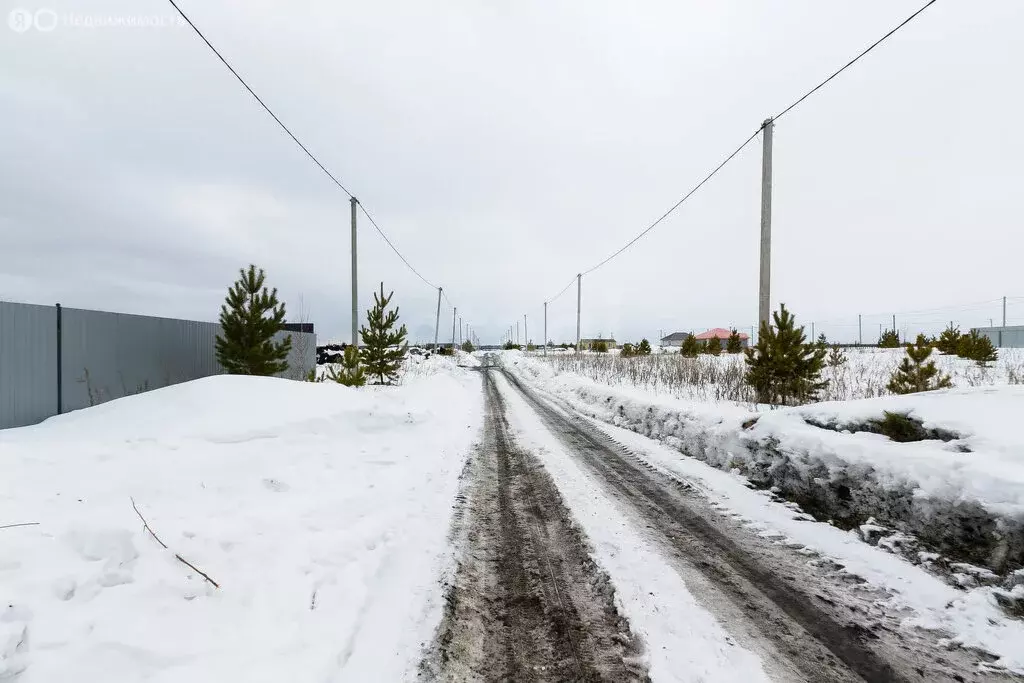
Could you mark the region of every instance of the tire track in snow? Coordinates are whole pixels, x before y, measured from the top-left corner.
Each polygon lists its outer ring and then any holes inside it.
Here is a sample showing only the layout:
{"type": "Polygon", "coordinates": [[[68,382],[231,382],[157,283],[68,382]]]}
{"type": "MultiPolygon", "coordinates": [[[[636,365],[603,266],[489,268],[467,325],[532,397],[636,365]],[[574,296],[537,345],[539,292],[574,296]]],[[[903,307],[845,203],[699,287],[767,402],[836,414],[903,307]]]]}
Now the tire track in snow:
{"type": "MultiPolygon", "coordinates": [[[[928,662],[926,667],[910,653],[898,670],[873,647],[877,635],[849,620],[839,621],[764,565],[687,503],[687,492],[675,481],[647,468],[604,436],[561,414],[520,384],[516,377],[506,372],[503,376],[516,388],[545,424],[615,497],[629,504],[658,533],[686,567],[687,582],[694,578],[733,604],[746,622],[786,657],[809,680],[849,681],[964,680],[958,672],[949,670],[947,661],[928,662]]],[[[892,655],[892,648],[880,648],[892,655]]],[[[976,672],[960,670],[970,676],[976,672]]]]}
{"type": "Polygon", "coordinates": [[[465,547],[435,642],[422,667],[423,677],[431,680],[532,681],[648,681],[638,641],[615,606],[614,589],[604,572],[591,559],[587,542],[572,521],[552,481],[534,457],[517,446],[510,435],[503,401],[486,370],[484,376],[487,404],[483,445],[473,457],[464,531],[465,547]]]}

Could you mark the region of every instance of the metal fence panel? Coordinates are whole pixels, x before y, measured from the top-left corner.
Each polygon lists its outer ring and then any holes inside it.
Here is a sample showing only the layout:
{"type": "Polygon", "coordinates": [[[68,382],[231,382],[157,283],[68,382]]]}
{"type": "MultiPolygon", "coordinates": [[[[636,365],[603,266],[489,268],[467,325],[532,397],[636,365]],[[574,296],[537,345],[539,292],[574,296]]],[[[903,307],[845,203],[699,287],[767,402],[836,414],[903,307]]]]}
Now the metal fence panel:
{"type": "MultiPolygon", "coordinates": [[[[59,404],[62,412],[80,409],[125,396],[223,372],[215,356],[215,338],[220,332],[220,324],[69,308],[62,309],[58,360],[57,307],[0,302],[0,429],[37,423],[57,413],[59,404]],[[58,366],[62,377],[58,393],[58,366]]],[[[292,335],[292,347],[288,357],[289,369],[280,376],[302,380],[316,363],[316,337],[313,333],[281,332],[275,338],[292,335]]]]}
{"type": "Polygon", "coordinates": [[[1008,326],[1004,327],[998,327],[976,328],[980,334],[989,338],[992,342],[994,346],[1001,348],[1024,348],[1024,326],[1008,326]]]}
{"type": "Polygon", "coordinates": [[[125,314],[66,308],[63,312],[62,362],[63,366],[63,408],[65,412],[94,405],[125,396],[219,373],[221,369],[216,361],[213,341],[219,329],[218,324],[125,314]]]}
{"type": "Polygon", "coordinates": [[[0,429],[34,424],[56,413],[57,409],[57,307],[0,302],[0,429]]]}

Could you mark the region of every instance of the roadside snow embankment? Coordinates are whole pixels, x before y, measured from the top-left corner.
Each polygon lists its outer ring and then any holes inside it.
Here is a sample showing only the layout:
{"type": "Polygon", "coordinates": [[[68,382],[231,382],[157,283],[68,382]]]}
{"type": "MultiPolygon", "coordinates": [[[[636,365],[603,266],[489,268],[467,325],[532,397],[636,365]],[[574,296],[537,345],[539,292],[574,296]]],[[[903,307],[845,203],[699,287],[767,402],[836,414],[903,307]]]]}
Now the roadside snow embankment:
{"type": "MultiPolygon", "coordinates": [[[[531,385],[594,418],[658,440],[718,468],[743,474],[756,486],[772,490],[822,520],[830,520],[844,528],[859,529],[867,541],[875,543],[887,535],[891,549],[923,563],[938,559],[920,551],[933,549],[948,558],[983,566],[1002,575],[1024,567],[1024,433],[1017,426],[1024,411],[1024,386],[964,388],[924,394],[827,403],[757,413],[734,404],[697,402],[654,396],[637,389],[604,385],[569,373],[558,374],[545,362],[513,352],[501,355],[505,366],[531,385]],[[926,430],[948,432],[949,441],[934,439],[899,444],[880,434],[863,431],[887,412],[910,414],[926,430]]],[[[964,581],[987,579],[977,575],[964,581]]]]}
{"type": "Polygon", "coordinates": [[[399,680],[415,673],[422,644],[430,640],[444,599],[439,579],[451,566],[447,537],[458,478],[482,421],[478,375],[454,367],[410,379],[401,387],[359,389],[267,378],[217,376],[137,395],[48,420],[40,425],[0,432],[0,524],[38,521],[38,525],[0,530],[0,679],[15,678],[24,683],[65,680],[160,681],[399,680]],[[131,498],[168,549],[164,550],[144,528],[132,508],[131,498]],[[175,558],[175,552],[220,583],[219,590],[175,558]]]}

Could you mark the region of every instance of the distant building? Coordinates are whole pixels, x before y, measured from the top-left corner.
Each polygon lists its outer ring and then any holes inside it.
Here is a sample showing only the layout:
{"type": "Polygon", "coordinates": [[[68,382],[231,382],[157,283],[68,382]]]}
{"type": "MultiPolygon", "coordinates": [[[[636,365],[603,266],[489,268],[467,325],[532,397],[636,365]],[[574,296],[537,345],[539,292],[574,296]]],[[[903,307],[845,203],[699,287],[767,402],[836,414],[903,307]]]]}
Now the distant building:
{"type": "Polygon", "coordinates": [[[973,328],[972,331],[976,330],[981,335],[989,338],[993,345],[998,348],[1024,348],[1024,326],[997,326],[995,327],[989,327],[973,328]]]}
{"type": "Polygon", "coordinates": [[[659,344],[663,347],[680,347],[685,339],[691,333],[685,332],[675,332],[661,339],[659,344]]]}
{"type": "MultiPolygon", "coordinates": [[[[722,348],[724,349],[728,340],[732,333],[731,330],[723,328],[715,328],[695,336],[699,343],[705,344],[713,340],[717,340],[722,348]]],[[[745,349],[749,346],[749,335],[743,333],[739,333],[741,347],[745,349]]]]}
{"type": "Polygon", "coordinates": [[[609,350],[617,348],[617,342],[613,339],[605,339],[599,338],[585,339],[581,338],[580,343],[582,350],[593,350],[595,345],[599,342],[603,342],[609,350]]]}

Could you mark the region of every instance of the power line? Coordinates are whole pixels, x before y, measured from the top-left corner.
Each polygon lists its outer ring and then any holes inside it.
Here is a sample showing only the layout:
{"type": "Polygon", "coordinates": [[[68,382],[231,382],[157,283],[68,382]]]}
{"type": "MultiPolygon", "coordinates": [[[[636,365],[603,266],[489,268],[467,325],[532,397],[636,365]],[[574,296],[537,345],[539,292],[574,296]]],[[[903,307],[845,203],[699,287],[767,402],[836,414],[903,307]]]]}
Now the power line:
{"type": "Polygon", "coordinates": [[[433,289],[437,289],[437,286],[432,283],[422,276],[399,251],[380,228],[361,202],[357,200],[358,206],[366,217],[388,245],[410,270],[426,284],[433,289]]]}
{"type": "MultiPolygon", "coordinates": [[[[350,198],[355,197],[317,158],[292,132],[249,85],[178,5],[175,0],[167,0],[170,4],[241,84],[284,131],[327,176],[350,198]]],[[[435,290],[437,287],[424,278],[401,253],[377,224],[361,202],[356,201],[363,213],[388,245],[409,269],[426,284],[435,290]]]]}
{"type": "Polygon", "coordinates": [[[799,98],[774,117],[774,120],[777,120],[808,98],[887,39],[922,13],[929,7],[937,1],[935,0],[929,0],[928,2],[875,42],[847,63],[799,98]]]}
{"type": "Polygon", "coordinates": [[[586,270],[581,274],[586,275],[596,270],[625,251],[657,226],[672,213],[715,175],[759,134],[762,128],[759,128],[696,185],[667,211],[650,225],[617,251],[596,265],[586,270]]]}
{"type": "Polygon", "coordinates": [[[550,303],[554,301],[567,291],[576,280],[577,278],[575,275],[564,288],[557,294],[553,297],[547,299],[547,302],[550,303]]]}
{"type": "MultiPolygon", "coordinates": [[[[596,265],[582,272],[585,275],[591,273],[607,263],[622,253],[646,235],[664,220],[708,181],[754,139],[764,126],[763,125],[748,138],[681,199],[660,217],[621,248],[596,265]]],[[[827,84],[923,12],[938,0],[929,0],[927,3],[856,56],[821,82],[808,91],[774,117],[773,121],[779,119],[827,84]]]]}

